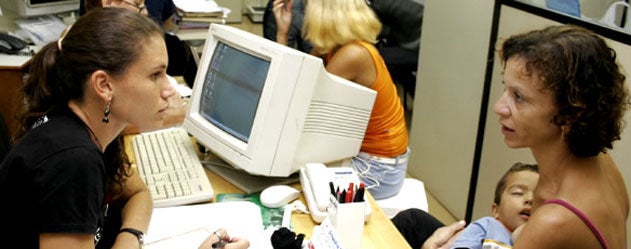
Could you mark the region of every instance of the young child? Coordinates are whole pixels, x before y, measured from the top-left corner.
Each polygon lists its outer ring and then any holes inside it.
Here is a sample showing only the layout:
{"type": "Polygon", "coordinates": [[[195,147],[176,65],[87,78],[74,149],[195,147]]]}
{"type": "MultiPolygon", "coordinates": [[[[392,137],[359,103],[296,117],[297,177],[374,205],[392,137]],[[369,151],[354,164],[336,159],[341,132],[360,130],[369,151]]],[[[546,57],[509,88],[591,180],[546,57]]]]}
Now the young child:
{"type": "Polygon", "coordinates": [[[483,248],[483,243],[485,248],[511,248],[512,244],[511,233],[521,225],[528,221],[532,207],[533,193],[539,179],[538,166],[531,164],[516,163],[505,173],[497,184],[492,209],[492,216],[487,216],[479,219],[468,225],[450,248],[483,248]]]}

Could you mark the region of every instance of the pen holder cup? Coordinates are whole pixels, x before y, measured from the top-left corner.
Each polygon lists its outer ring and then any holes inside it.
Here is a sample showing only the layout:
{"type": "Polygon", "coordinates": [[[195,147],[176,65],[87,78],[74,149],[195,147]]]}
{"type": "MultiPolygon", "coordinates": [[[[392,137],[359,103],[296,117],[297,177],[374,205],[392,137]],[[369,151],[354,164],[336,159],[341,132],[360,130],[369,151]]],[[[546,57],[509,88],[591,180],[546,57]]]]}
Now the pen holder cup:
{"type": "Polygon", "coordinates": [[[365,201],[357,202],[341,203],[331,195],[331,196],[328,208],[328,217],[330,220],[340,238],[345,249],[360,249],[363,235],[365,214],[365,207],[366,203],[365,201]]]}

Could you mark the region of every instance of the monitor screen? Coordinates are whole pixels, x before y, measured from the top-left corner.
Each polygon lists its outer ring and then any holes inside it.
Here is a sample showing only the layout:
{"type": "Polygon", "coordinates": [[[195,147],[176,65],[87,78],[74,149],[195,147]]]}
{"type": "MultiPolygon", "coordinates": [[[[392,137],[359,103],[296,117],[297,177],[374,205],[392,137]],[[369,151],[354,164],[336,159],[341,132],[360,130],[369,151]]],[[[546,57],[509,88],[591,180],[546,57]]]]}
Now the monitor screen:
{"type": "Polygon", "coordinates": [[[247,143],[249,139],[256,112],[270,65],[269,61],[236,49],[222,42],[218,42],[207,70],[202,89],[200,113],[205,119],[231,135],[247,143]]]}
{"type": "Polygon", "coordinates": [[[2,9],[6,12],[10,12],[14,13],[19,16],[23,17],[38,16],[43,15],[56,14],[65,12],[78,11],[80,2],[80,0],[0,0],[0,2],[2,5],[2,9]]]}
{"type": "Polygon", "coordinates": [[[239,29],[225,25],[211,24],[193,87],[190,104],[183,126],[201,144],[232,167],[253,175],[277,177],[286,177],[298,171],[307,163],[317,162],[324,163],[342,160],[356,155],[359,151],[370,116],[376,95],[375,91],[326,72],[321,59],[239,29]]]}

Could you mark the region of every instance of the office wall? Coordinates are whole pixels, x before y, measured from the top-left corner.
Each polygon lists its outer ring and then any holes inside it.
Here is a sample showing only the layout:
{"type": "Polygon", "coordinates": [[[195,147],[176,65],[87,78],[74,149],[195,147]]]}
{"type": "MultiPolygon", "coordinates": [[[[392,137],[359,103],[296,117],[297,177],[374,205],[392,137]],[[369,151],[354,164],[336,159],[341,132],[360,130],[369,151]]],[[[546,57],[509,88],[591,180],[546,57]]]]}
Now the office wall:
{"type": "Polygon", "coordinates": [[[425,6],[418,72],[410,139],[411,152],[408,174],[423,181],[428,191],[457,218],[464,219],[476,136],[486,64],[487,50],[493,10],[493,1],[483,0],[461,1],[426,0],[425,6]]]}

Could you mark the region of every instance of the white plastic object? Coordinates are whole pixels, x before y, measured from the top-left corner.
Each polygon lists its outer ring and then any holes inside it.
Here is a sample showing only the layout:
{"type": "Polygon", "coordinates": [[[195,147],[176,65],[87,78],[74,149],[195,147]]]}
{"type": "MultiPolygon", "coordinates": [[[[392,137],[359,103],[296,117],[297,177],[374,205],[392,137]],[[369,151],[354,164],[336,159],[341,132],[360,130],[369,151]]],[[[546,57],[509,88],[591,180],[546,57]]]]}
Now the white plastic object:
{"type": "Polygon", "coordinates": [[[618,28],[622,29],[627,32],[631,32],[631,17],[631,6],[627,3],[622,1],[618,1],[611,4],[606,12],[603,16],[599,21],[604,24],[611,27],[618,28]],[[619,8],[626,8],[627,14],[626,23],[622,26],[616,24],[616,16],[619,8]]]}

